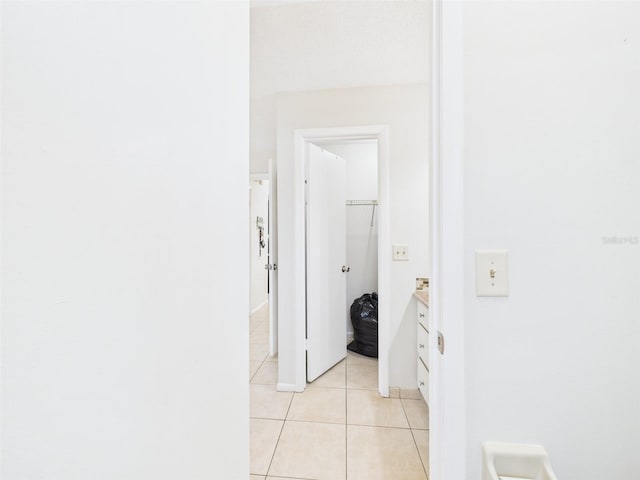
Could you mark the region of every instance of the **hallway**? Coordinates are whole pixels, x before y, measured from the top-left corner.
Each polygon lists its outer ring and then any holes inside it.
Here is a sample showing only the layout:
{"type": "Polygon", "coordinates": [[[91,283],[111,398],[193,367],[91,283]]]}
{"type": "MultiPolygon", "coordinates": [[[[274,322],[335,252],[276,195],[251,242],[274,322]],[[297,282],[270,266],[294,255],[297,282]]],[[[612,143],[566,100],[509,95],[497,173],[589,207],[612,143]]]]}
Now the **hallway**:
{"type": "Polygon", "coordinates": [[[264,306],[250,318],[250,372],[251,480],[291,479],[296,480],[415,480],[427,479],[428,455],[428,409],[416,390],[391,389],[391,398],[381,398],[377,391],[377,360],[348,352],[348,357],[310,385],[303,393],[276,392],[277,358],[268,357],[268,306],[264,306]]]}

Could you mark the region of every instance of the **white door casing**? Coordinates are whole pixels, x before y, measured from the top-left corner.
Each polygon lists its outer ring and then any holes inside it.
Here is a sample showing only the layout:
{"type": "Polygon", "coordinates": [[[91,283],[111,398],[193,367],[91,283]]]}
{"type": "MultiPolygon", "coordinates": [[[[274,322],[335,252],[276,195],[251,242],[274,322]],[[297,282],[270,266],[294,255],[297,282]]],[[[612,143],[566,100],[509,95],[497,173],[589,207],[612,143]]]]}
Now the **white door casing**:
{"type": "Polygon", "coordinates": [[[464,368],[464,307],[465,291],[464,268],[464,191],[463,186],[464,156],[464,2],[436,0],[434,4],[432,69],[433,73],[432,116],[432,155],[430,181],[431,203],[431,223],[430,227],[432,276],[430,290],[430,322],[435,331],[443,333],[445,340],[444,355],[439,354],[436,348],[436,334],[432,342],[432,360],[430,380],[430,443],[430,467],[429,478],[436,480],[456,480],[466,478],[466,444],[464,368]]]}
{"type": "Polygon", "coordinates": [[[277,202],[276,198],[277,192],[276,177],[276,173],[272,159],[268,159],[268,166],[269,190],[269,207],[268,238],[269,292],[268,296],[269,306],[269,341],[270,355],[275,356],[278,351],[278,338],[277,303],[278,299],[277,248],[277,202]]]}
{"type": "MultiPolygon", "coordinates": [[[[378,289],[380,301],[378,311],[379,325],[378,392],[385,397],[389,397],[389,356],[390,334],[389,329],[390,307],[388,299],[391,291],[390,278],[390,261],[387,253],[391,251],[389,205],[389,164],[388,125],[369,125],[363,126],[299,129],[294,131],[294,160],[290,180],[293,185],[293,195],[289,210],[294,221],[292,232],[286,232],[294,238],[291,251],[281,252],[280,258],[286,257],[291,264],[288,270],[291,276],[290,287],[294,290],[289,292],[287,298],[293,300],[289,314],[296,320],[291,322],[294,327],[288,336],[293,340],[290,344],[284,341],[287,336],[280,335],[280,353],[287,348],[292,350],[291,365],[280,361],[279,368],[293,368],[295,383],[282,382],[279,372],[278,391],[304,391],[306,384],[306,352],[305,348],[306,290],[297,286],[305,284],[306,270],[305,183],[309,142],[332,143],[354,139],[375,139],[378,143],[378,205],[377,209],[378,221],[378,289]]],[[[288,213],[281,204],[283,214],[288,213]]]]}
{"type": "Polygon", "coordinates": [[[346,357],[345,324],[346,298],[346,276],[348,272],[346,262],[346,167],[345,160],[338,156],[325,151],[313,144],[309,144],[307,179],[307,253],[306,257],[307,269],[307,381],[311,382],[346,357]]]}

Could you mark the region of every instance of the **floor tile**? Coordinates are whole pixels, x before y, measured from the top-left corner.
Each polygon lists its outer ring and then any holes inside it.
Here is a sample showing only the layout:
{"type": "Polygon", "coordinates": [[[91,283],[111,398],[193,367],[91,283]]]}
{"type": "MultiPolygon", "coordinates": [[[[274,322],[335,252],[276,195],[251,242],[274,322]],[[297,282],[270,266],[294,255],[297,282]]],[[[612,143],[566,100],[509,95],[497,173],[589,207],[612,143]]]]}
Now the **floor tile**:
{"type": "Polygon", "coordinates": [[[270,326],[268,321],[263,321],[265,322],[260,322],[256,327],[251,333],[269,333],[270,326]]]}
{"type": "Polygon", "coordinates": [[[364,356],[348,350],[347,353],[347,362],[352,365],[377,365],[378,360],[375,358],[364,356]]]}
{"type": "Polygon", "coordinates": [[[429,413],[427,404],[423,399],[419,400],[401,399],[410,427],[414,429],[429,429],[429,413]]]}
{"type": "Polygon", "coordinates": [[[307,479],[303,479],[288,477],[272,477],[268,476],[270,477],[266,477],[266,480],[309,480],[307,479]]]}
{"type": "Polygon", "coordinates": [[[415,389],[400,389],[400,398],[407,399],[413,399],[417,400],[423,398],[419,390],[417,388],[415,389]]]}
{"type": "Polygon", "coordinates": [[[309,421],[314,422],[337,423],[345,424],[346,420],[346,398],[344,389],[315,387],[317,388],[307,388],[304,392],[295,394],[286,420],[309,421]]]}
{"type": "Polygon", "coordinates": [[[385,398],[379,395],[377,391],[363,390],[347,390],[347,423],[351,425],[362,425],[392,427],[405,428],[409,428],[402,404],[400,399],[385,398]]]}
{"type": "Polygon", "coordinates": [[[269,317],[269,309],[268,304],[265,304],[265,305],[252,313],[250,317],[253,319],[268,319],[269,317]]]}
{"type": "Polygon", "coordinates": [[[258,474],[266,475],[274,451],[284,422],[275,420],[254,419],[250,419],[250,472],[253,474],[258,474]]]}
{"type": "Polygon", "coordinates": [[[347,463],[348,467],[347,478],[351,480],[426,480],[426,475],[410,430],[378,427],[368,427],[347,425],[347,463]]]}
{"type": "Polygon", "coordinates": [[[277,353],[273,356],[267,356],[264,361],[267,362],[276,362],[278,361],[278,357],[277,353]]]}
{"type": "Polygon", "coordinates": [[[255,325],[259,324],[268,323],[269,323],[269,320],[268,315],[255,314],[250,318],[250,322],[255,325]]]}
{"type": "MultiPolygon", "coordinates": [[[[268,327],[269,322],[261,319],[256,319],[252,318],[249,324],[249,328],[250,334],[259,331],[261,332],[264,331],[265,324],[268,327]]],[[[267,332],[269,331],[267,327],[267,332]]]]}
{"type": "Polygon", "coordinates": [[[268,473],[271,476],[282,477],[305,478],[323,480],[345,479],[346,461],[345,443],[346,439],[346,425],[286,421],[268,473]]]}
{"type": "Polygon", "coordinates": [[[277,362],[264,362],[259,369],[251,381],[252,384],[275,385],[277,384],[278,368],[277,362]]]}
{"type": "Polygon", "coordinates": [[[400,398],[400,388],[396,387],[390,387],[389,390],[389,394],[390,398],[400,398]]]}
{"type": "Polygon", "coordinates": [[[347,364],[347,388],[372,389],[377,391],[378,385],[378,368],[377,364],[372,365],[352,364],[347,364]]]}
{"type": "Polygon", "coordinates": [[[265,480],[265,477],[261,475],[250,475],[250,480],[265,480]]]}
{"type": "Polygon", "coordinates": [[[264,361],[269,353],[269,345],[266,343],[250,343],[250,361],[264,361]]]}
{"type": "Polygon", "coordinates": [[[251,379],[259,369],[261,367],[262,363],[263,362],[257,361],[251,361],[250,359],[249,366],[250,364],[249,373],[249,377],[250,381],[251,379]]]}
{"type": "Polygon", "coordinates": [[[270,336],[268,330],[264,331],[260,329],[256,329],[250,333],[250,343],[263,343],[268,344],[270,339],[270,336]]]}
{"type": "Polygon", "coordinates": [[[346,385],[346,362],[343,360],[314,381],[306,386],[311,387],[319,387],[342,388],[344,389],[346,385]]]}
{"type": "Polygon", "coordinates": [[[277,392],[274,385],[262,385],[250,384],[250,414],[251,418],[285,419],[293,394],[290,392],[277,392]]]}
{"type": "Polygon", "coordinates": [[[428,475],[429,469],[429,432],[425,430],[411,430],[414,438],[424,467],[428,475]]]}

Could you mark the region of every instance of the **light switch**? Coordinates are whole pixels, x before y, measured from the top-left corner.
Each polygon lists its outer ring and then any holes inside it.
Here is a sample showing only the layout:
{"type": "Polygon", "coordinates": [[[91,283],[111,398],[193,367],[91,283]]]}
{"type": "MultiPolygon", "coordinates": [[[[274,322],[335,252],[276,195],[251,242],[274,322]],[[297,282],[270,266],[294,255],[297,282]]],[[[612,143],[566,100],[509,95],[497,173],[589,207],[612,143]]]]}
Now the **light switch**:
{"type": "Polygon", "coordinates": [[[476,296],[481,297],[505,297],[509,296],[508,270],[508,250],[476,250],[476,296]]]}
{"type": "Polygon", "coordinates": [[[409,260],[408,249],[408,245],[404,245],[396,244],[394,245],[393,246],[393,260],[396,261],[404,261],[409,260]]]}

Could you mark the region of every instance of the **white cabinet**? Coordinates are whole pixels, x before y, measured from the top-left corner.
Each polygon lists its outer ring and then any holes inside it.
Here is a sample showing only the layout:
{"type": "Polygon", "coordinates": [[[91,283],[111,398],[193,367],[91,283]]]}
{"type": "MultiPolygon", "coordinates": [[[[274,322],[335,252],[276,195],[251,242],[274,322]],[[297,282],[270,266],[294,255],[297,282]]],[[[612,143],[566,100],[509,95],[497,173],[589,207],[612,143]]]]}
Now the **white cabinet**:
{"type": "Polygon", "coordinates": [[[418,388],[426,402],[429,403],[429,361],[430,335],[428,321],[428,308],[419,298],[417,301],[417,342],[417,384],[418,388]]]}

